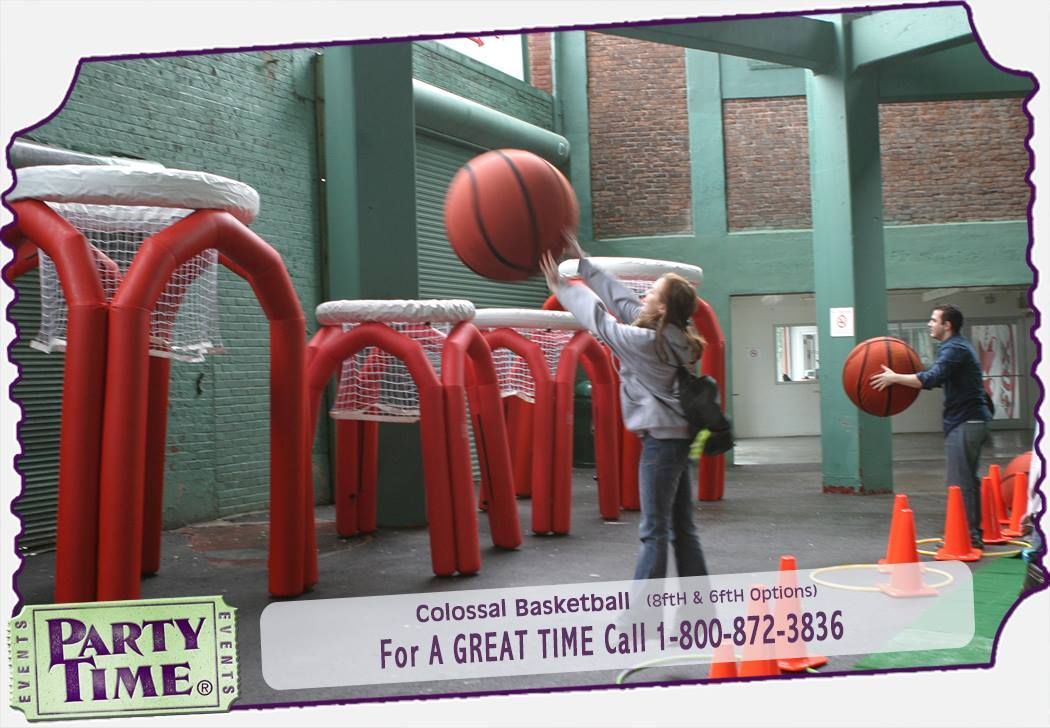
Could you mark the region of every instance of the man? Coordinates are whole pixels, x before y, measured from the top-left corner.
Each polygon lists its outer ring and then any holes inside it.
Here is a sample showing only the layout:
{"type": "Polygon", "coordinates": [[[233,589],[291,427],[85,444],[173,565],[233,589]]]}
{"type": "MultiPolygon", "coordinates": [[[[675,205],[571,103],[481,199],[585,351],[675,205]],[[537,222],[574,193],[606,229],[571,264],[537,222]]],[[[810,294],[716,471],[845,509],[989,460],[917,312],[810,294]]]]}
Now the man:
{"type": "Polygon", "coordinates": [[[931,337],[941,342],[936,360],[930,368],[915,374],[899,374],[883,365],[882,372],[872,376],[870,382],[873,388],[880,391],[893,384],[925,389],[944,387],[943,419],[947,464],[947,485],[961,486],[973,548],[982,548],[980,480],[977,474],[981,449],[988,436],[988,421],[992,419],[982,384],[982,373],[975,350],[969,341],[961,335],[964,320],[961,311],[953,305],[946,304],[933,309],[928,325],[931,337]]]}

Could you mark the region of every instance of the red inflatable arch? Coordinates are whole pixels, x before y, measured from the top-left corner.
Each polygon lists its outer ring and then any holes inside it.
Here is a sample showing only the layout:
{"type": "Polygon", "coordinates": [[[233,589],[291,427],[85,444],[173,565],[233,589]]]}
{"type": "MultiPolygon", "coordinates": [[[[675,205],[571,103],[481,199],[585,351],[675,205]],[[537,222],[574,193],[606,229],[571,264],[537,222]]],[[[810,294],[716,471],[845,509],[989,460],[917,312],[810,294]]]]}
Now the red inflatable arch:
{"type": "Polygon", "coordinates": [[[159,168],[62,165],[24,168],[11,195],[22,235],[56,260],[57,277],[68,303],[62,451],[75,448],[79,455],[60,455],[60,499],[74,504],[80,556],[70,556],[67,506],[60,505],[56,585],[62,593],[75,591],[77,600],[137,598],[140,572],[158,567],[169,360],[150,357],[153,342],[163,341],[182,302],[182,295],[160,299],[174,271],[187,261],[213,248],[230,268],[250,281],[271,323],[271,592],[289,596],[302,592],[302,477],[299,473],[303,408],[301,387],[284,382],[301,380],[305,325],[295,292],[279,254],[245,227],[258,211],[258,193],[242,183],[208,174],[159,168]],[[117,263],[87,241],[61,214],[96,216],[134,226],[135,237],[119,250],[123,262],[131,261],[123,278],[117,263]],[[75,466],[79,497],[64,497],[73,487],[62,483],[62,471],[72,474],[75,466]],[[78,567],[76,577],[66,578],[66,561],[97,563],[78,567]],[[98,323],[86,327],[80,319],[87,304],[98,323]],[[169,325],[150,326],[152,312],[170,317],[169,325]],[[69,407],[76,399],[87,399],[82,407],[69,407]]]}
{"type": "MultiPolygon", "coordinates": [[[[362,366],[381,375],[381,351],[401,359],[412,376],[419,395],[419,415],[433,571],[440,575],[477,573],[481,565],[469,441],[464,427],[468,417],[464,401],[470,402],[476,442],[492,497],[488,514],[494,546],[514,549],[521,545],[521,532],[513,491],[509,451],[496,378],[488,346],[475,327],[454,311],[465,305],[473,317],[473,306],[465,301],[348,301],[323,304],[318,308],[318,320],[324,325],[310,346],[309,382],[312,401],[341,363],[366,347],[376,347],[362,366]],[[404,321],[410,311],[433,321],[457,322],[441,343],[441,376],[440,381],[420,343],[413,339],[412,324],[404,321]],[[347,350],[340,342],[360,329],[370,333],[368,340],[347,350]],[[448,304],[450,312],[422,313],[425,309],[448,304]],[[348,331],[340,331],[337,324],[350,323],[365,320],[348,331]],[[406,325],[402,333],[384,323],[375,319],[406,325]],[[377,315],[365,315],[356,308],[379,311],[377,315]],[[314,371],[319,365],[330,371],[321,379],[324,370],[314,371]],[[318,364],[322,352],[330,361],[318,364]],[[437,386],[438,396],[429,390],[437,386]],[[335,346],[335,355],[326,353],[335,346]]],[[[352,419],[336,419],[336,430],[340,451],[337,457],[336,488],[337,528],[341,536],[375,529],[378,422],[365,412],[352,419]]],[[[421,336],[433,331],[428,323],[419,326],[421,336]]],[[[379,390],[367,397],[378,402],[379,390]]],[[[316,425],[316,413],[311,418],[311,431],[316,425]]]]}
{"type": "Polygon", "coordinates": [[[488,497],[488,516],[494,545],[510,549],[520,546],[522,538],[514,492],[510,454],[499,385],[489,346],[473,323],[465,322],[456,326],[449,334],[443,351],[441,378],[445,390],[450,472],[457,538],[457,561],[461,573],[472,573],[480,569],[480,555],[477,542],[476,511],[469,443],[463,424],[468,420],[464,404],[468,387],[474,392],[469,400],[476,424],[475,441],[488,497]],[[472,560],[476,553],[479,559],[476,563],[472,560]]]}
{"type": "Polygon", "coordinates": [[[60,438],[54,598],[57,603],[91,601],[96,599],[99,483],[99,456],[102,431],[103,390],[106,357],[107,302],[92,252],[84,236],[43,202],[29,199],[9,203],[15,215],[15,226],[4,238],[18,244],[16,261],[4,271],[10,281],[35,266],[36,249],[42,250],[54,261],[68,306],[66,351],[64,372],[60,438]]]}
{"type": "Polygon", "coordinates": [[[573,394],[577,365],[581,358],[594,387],[595,437],[599,476],[599,504],[602,517],[613,520],[619,517],[619,480],[617,431],[615,425],[616,398],[611,367],[606,352],[569,314],[523,309],[485,309],[477,312],[474,323],[486,331],[485,336],[493,351],[504,347],[517,355],[503,373],[505,399],[518,405],[506,409],[518,416],[514,438],[519,445],[519,458],[514,477],[531,481],[526,490],[521,482],[516,483],[517,493],[532,493],[532,529],[536,534],[569,533],[571,501],[573,394]],[[527,377],[514,374],[520,368],[527,368],[527,377]],[[531,386],[534,405],[526,402],[531,386]],[[552,378],[550,366],[557,366],[556,373],[552,378]]]}
{"type": "Polygon", "coordinates": [[[553,496],[551,530],[558,534],[569,534],[571,518],[572,423],[574,414],[573,397],[577,364],[582,363],[592,386],[592,404],[595,433],[595,451],[600,515],[607,520],[615,520],[619,517],[620,483],[615,412],[619,409],[616,383],[608,355],[595,338],[584,330],[576,334],[562,353],[555,379],[556,393],[556,418],[553,472],[553,496]]]}
{"type": "Polygon", "coordinates": [[[226,211],[200,210],[152,237],[140,250],[110,305],[109,350],[102,449],[99,524],[99,599],[132,599],[138,597],[141,562],[143,483],[148,424],[147,400],[150,386],[149,347],[149,316],[171,273],[185,261],[206,250],[217,249],[231,269],[247,278],[270,323],[270,411],[271,473],[269,587],[274,596],[300,595],[306,586],[303,575],[304,482],[302,468],[303,381],[305,322],[296,293],[279,254],[226,211]]]}
{"type": "MultiPolygon", "coordinates": [[[[541,535],[551,531],[551,477],[554,447],[554,430],[555,394],[554,381],[540,347],[515,330],[504,327],[485,331],[484,336],[491,350],[507,349],[525,361],[534,382],[534,404],[515,396],[504,398],[504,408],[507,418],[508,438],[515,444],[512,450],[513,474],[516,495],[532,497],[531,530],[541,535]]],[[[483,493],[488,488],[483,470],[483,493]]]]}
{"type": "MultiPolygon", "coordinates": [[[[338,373],[344,361],[367,347],[375,347],[389,353],[404,362],[415,383],[419,395],[421,424],[420,428],[427,516],[430,536],[432,569],[436,575],[450,575],[456,571],[456,554],[446,438],[445,400],[442,386],[427,359],[420,344],[383,324],[374,323],[360,323],[347,332],[331,326],[321,327],[310,347],[317,346],[307,369],[307,394],[310,407],[307,423],[307,441],[312,443],[318,420],[322,393],[331,377],[338,373]]],[[[355,480],[360,483],[356,467],[337,478],[336,493],[337,521],[341,510],[354,500],[352,489],[355,480]]],[[[315,542],[313,518],[307,518],[307,549],[313,551],[315,542]]],[[[360,529],[366,532],[374,529],[374,508],[369,515],[358,505],[355,517],[370,517],[371,523],[360,529]]],[[[348,436],[351,432],[360,436],[360,425],[367,424],[378,426],[375,422],[348,421],[359,427],[346,426],[344,436],[348,436]]],[[[355,461],[368,457],[368,450],[358,450],[350,457],[355,461]]],[[[373,480],[364,487],[375,489],[373,480]]],[[[309,576],[315,582],[317,577],[315,572],[309,576]]],[[[352,517],[344,513],[344,521],[352,517]]]]}
{"type": "MultiPolygon", "coordinates": [[[[697,329],[707,342],[700,364],[702,373],[713,377],[718,383],[723,406],[727,404],[725,387],[726,375],[725,339],[716,315],[708,303],[698,296],[698,305],[692,319],[697,329]]],[[[619,277],[630,287],[640,288],[643,282],[647,283],[667,272],[678,272],[693,281],[692,271],[699,271],[696,267],[673,262],[627,258],[594,258],[595,262],[619,277]]],[[[621,468],[621,502],[624,508],[637,510],[640,506],[638,495],[638,465],[641,449],[639,438],[624,429],[621,468]]],[[[705,501],[719,500],[724,496],[725,462],[724,455],[702,457],[698,470],[698,499],[705,501]]],[[[563,310],[555,295],[551,295],[544,303],[544,310],[563,310]]],[[[576,261],[565,261],[562,265],[563,274],[575,272],[576,261]]],[[[572,283],[582,285],[582,281],[573,278],[572,283]]]]}

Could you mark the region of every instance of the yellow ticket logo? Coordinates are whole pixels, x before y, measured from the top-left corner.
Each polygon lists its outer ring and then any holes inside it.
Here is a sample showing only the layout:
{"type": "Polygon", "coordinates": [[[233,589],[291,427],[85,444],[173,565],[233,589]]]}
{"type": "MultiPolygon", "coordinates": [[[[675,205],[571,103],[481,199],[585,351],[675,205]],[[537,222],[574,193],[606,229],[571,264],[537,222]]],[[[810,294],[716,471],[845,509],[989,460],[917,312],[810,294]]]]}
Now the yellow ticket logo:
{"type": "Polygon", "coordinates": [[[212,712],[227,711],[238,694],[238,682],[235,609],[227,606],[221,596],[187,598],[26,606],[9,623],[9,651],[11,664],[12,706],[23,712],[29,720],[212,712]]]}

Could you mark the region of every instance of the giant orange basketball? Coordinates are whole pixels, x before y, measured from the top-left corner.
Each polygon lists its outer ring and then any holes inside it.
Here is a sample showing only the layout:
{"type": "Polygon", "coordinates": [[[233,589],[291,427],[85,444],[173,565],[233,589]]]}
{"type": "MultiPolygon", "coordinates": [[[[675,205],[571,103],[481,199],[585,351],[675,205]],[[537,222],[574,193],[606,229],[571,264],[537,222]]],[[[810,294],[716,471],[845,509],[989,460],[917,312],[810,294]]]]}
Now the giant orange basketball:
{"type": "Polygon", "coordinates": [[[892,337],[876,337],[857,344],[847,357],[843,367],[842,379],[845,392],[857,407],[873,415],[886,417],[894,415],[909,407],[918,395],[919,390],[901,385],[893,385],[881,391],[875,390],[870,383],[871,376],[881,372],[884,364],[897,373],[912,374],[922,370],[921,359],[914,350],[902,340],[892,337]]]}
{"type": "Polygon", "coordinates": [[[457,172],[447,190],[444,212],[448,240],[461,261],[480,276],[501,281],[523,280],[538,272],[541,255],[548,251],[557,256],[564,248],[564,230],[575,230],[580,220],[577,199],[569,182],[555,167],[541,157],[523,150],[500,149],[484,153],[473,159],[457,172]]]}
{"type": "Polygon", "coordinates": [[[1002,472],[1000,483],[1000,489],[1004,505],[1008,511],[1012,509],[1014,484],[1017,480],[1016,476],[1020,473],[1028,474],[1031,468],[1032,451],[1030,450],[1015,457],[1005,468],[1002,472]]]}

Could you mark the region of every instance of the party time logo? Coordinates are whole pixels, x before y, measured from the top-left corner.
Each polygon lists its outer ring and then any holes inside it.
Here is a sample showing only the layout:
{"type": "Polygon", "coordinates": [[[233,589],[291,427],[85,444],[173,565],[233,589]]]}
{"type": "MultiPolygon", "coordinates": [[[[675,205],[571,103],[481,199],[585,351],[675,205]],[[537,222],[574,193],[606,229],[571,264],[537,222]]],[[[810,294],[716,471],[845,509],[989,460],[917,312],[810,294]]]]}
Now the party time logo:
{"type": "Polygon", "coordinates": [[[9,624],[9,651],[11,663],[12,705],[31,720],[227,711],[238,693],[235,610],[216,597],[206,597],[53,605],[26,606],[9,624]]]}

